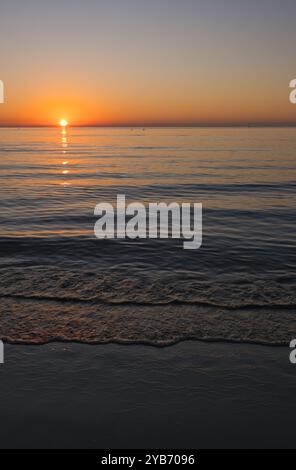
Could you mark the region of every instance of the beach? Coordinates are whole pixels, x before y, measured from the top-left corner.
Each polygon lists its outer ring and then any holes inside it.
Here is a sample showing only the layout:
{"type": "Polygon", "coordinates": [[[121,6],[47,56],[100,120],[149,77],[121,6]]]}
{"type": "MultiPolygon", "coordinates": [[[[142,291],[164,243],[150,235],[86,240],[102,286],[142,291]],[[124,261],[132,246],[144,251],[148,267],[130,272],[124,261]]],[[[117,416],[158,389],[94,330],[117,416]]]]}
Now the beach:
{"type": "Polygon", "coordinates": [[[5,364],[0,367],[1,386],[0,397],[0,408],[2,423],[0,434],[0,448],[29,448],[110,449],[165,448],[169,449],[244,448],[291,448],[294,444],[293,430],[296,413],[294,394],[296,382],[296,368],[289,363],[289,348],[236,344],[193,342],[189,341],[165,348],[114,345],[94,346],[75,344],[51,344],[44,346],[5,346],[5,364]]]}

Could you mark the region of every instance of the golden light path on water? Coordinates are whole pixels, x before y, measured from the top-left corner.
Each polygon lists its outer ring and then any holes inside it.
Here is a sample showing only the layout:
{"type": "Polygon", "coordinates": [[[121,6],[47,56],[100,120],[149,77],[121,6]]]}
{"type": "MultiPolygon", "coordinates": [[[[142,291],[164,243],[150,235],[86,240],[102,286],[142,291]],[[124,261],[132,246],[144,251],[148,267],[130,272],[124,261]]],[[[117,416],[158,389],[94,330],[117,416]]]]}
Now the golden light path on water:
{"type": "MultiPolygon", "coordinates": [[[[68,141],[68,136],[67,132],[68,122],[66,119],[61,119],[59,123],[62,129],[61,130],[61,140],[62,152],[65,157],[67,155],[68,141]]],[[[63,166],[62,175],[64,176],[68,175],[71,171],[66,167],[69,163],[68,159],[61,162],[63,166]]],[[[67,181],[64,181],[60,184],[63,186],[68,186],[71,184],[67,181]]]]}

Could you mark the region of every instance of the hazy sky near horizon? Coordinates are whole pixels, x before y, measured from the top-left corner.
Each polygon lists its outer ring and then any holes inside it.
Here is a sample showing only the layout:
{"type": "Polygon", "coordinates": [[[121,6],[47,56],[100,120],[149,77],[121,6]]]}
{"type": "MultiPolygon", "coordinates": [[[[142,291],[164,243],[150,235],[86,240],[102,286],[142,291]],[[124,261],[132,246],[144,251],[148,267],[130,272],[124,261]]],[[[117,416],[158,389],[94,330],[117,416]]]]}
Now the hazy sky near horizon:
{"type": "Polygon", "coordinates": [[[289,103],[289,82],[296,77],[296,26],[296,0],[153,0],[10,0],[1,5],[0,28],[0,78],[5,84],[5,104],[0,106],[0,125],[40,125],[55,124],[60,118],[66,118],[73,124],[129,124],[133,125],[168,124],[296,123],[296,107],[289,103]]]}

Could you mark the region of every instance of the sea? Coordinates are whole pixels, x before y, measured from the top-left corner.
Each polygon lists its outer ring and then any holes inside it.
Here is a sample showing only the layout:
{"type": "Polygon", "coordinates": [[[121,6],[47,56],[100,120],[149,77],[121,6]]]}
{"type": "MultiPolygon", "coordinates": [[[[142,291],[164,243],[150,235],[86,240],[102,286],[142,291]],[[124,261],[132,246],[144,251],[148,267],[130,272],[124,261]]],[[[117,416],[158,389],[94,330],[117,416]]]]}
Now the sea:
{"type": "Polygon", "coordinates": [[[10,343],[41,344],[57,341],[95,344],[106,343],[139,344],[166,346],[186,340],[224,341],[286,346],[295,336],[296,330],[296,132],[295,128],[69,128],[63,130],[59,128],[0,128],[0,338],[10,343]],[[182,241],[177,239],[96,239],[93,228],[98,218],[94,214],[95,206],[100,203],[116,204],[118,194],[126,196],[127,203],[138,202],[147,205],[154,202],[203,203],[203,243],[199,250],[184,250],[182,241]]]}

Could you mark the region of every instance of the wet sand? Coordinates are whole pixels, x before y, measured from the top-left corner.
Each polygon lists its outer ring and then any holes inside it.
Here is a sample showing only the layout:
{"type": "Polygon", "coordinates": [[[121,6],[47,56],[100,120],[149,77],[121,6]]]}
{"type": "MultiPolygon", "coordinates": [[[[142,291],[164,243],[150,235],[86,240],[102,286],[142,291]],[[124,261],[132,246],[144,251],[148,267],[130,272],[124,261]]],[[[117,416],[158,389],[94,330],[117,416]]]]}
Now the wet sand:
{"type": "Polygon", "coordinates": [[[110,448],[197,448],[290,448],[295,446],[294,425],[296,418],[296,405],[294,397],[296,384],[296,367],[289,363],[289,349],[285,347],[272,347],[252,345],[219,343],[208,343],[190,341],[162,349],[146,346],[104,345],[100,346],[54,343],[43,346],[5,345],[5,364],[0,366],[0,411],[1,415],[0,448],[110,448]]]}

